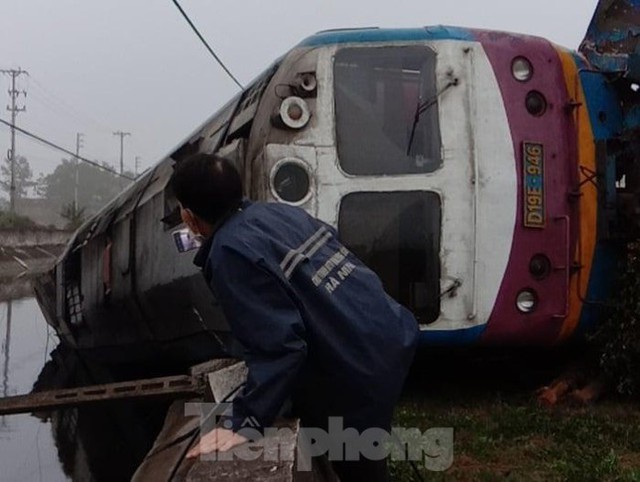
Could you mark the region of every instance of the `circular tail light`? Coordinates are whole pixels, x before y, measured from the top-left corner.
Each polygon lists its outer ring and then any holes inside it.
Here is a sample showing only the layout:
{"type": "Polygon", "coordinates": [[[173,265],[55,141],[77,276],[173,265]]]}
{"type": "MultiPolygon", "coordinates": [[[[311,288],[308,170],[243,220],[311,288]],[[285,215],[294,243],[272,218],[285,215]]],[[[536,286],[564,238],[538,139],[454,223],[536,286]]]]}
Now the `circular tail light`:
{"type": "Polygon", "coordinates": [[[523,313],[529,313],[533,312],[536,308],[538,302],[536,293],[532,290],[528,289],[524,289],[518,293],[516,301],[516,306],[519,311],[523,313]]]}

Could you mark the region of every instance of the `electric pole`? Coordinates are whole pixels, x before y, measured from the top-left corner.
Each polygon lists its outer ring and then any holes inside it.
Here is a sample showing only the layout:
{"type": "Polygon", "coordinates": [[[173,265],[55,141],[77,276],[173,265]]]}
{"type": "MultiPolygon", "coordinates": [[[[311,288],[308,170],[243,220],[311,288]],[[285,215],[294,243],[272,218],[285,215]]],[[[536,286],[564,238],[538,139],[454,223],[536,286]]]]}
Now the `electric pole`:
{"type": "Polygon", "coordinates": [[[75,169],[74,197],[74,217],[78,212],[78,197],[79,175],[79,160],[80,148],[83,147],[83,138],[84,134],[80,133],[76,133],[76,146],[75,169]]]}
{"type": "Polygon", "coordinates": [[[112,134],[120,137],[120,174],[123,174],[124,170],[124,138],[127,136],[131,136],[131,134],[132,133],[128,132],[117,131],[112,134]]]}
{"type": "Polygon", "coordinates": [[[11,87],[9,93],[11,105],[7,105],[7,110],[11,112],[11,146],[8,152],[8,159],[10,163],[10,212],[15,214],[15,193],[16,189],[15,180],[15,131],[14,127],[16,122],[16,117],[18,113],[26,111],[26,106],[18,107],[17,104],[17,100],[21,92],[26,97],[26,91],[18,91],[16,88],[16,78],[23,74],[28,75],[27,71],[17,68],[19,69],[0,69],[0,73],[11,76],[11,87]]]}
{"type": "Polygon", "coordinates": [[[139,169],[139,160],[142,158],[139,156],[135,156],[135,165],[134,163],[135,171],[135,177],[139,176],[138,175],[139,169]]]}

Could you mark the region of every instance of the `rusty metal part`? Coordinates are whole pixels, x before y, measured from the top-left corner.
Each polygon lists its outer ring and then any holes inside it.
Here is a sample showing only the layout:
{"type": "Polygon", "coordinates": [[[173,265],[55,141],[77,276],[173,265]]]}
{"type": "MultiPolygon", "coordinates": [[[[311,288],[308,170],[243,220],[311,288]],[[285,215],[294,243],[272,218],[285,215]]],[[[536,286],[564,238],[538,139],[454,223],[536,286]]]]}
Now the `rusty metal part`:
{"type": "Polygon", "coordinates": [[[204,390],[204,384],[201,377],[181,376],[166,377],[90,386],[78,388],[37,392],[30,394],[0,398],[0,415],[27,413],[41,410],[62,408],[84,404],[116,400],[168,397],[177,398],[201,394],[204,390]]]}
{"type": "Polygon", "coordinates": [[[594,403],[607,393],[611,386],[610,380],[605,376],[601,374],[600,375],[591,380],[583,387],[572,392],[568,395],[574,404],[583,405],[594,403]]]}
{"type": "Polygon", "coordinates": [[[637,78],[637,67],[638,55],[636,51],[640,38],[640,0],[600,0],[584,40],[580,46],[580,50],[596,68],[606,72],[617,72],[629,75],[633,78],[637,78]]]}
{"type": "Polygon", "coordinates": [[[537,400],[540,405],[549,407],[554,406],[571,391],[571,384],[566,381],[559,381],[549,386],[543,387],[537,391],[537,400]]]}

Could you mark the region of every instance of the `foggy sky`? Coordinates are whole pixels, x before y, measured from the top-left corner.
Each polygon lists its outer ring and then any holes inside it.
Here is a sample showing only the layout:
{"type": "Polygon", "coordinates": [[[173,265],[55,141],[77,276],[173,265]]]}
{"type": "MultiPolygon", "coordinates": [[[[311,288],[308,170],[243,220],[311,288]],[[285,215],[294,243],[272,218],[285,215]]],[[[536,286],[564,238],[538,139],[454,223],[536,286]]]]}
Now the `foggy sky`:
{"type": "MultiPolygon", "coordinates": [[[[125,165],[133,171],[134,156],[141,156],[142,170],[157,162],[237,91],[237,87],[216,64],[169,0],[0,0],[2,11],[0,30],[0,69],[23,67],[31,77],[20,77],[19,88],[28,91],[26,100],[21,96],[19,106],[26,102],[27,112],[18,115],[17,124],[74,151],[76,132],[85,133],[83,155],[91,159],[104,160],[115,166],[119,163],[119,140],[111,132],[118,130],[131,132],[133,136],[125,139],[125,165]]],[[[307,36],[326,28],[371,26],[390,27],[414,27],[439,24],[504,30],[539,35],[566,47],[578,48],[598,0],[447,0],[440,2],[424,0],[301,0],[181,0],[181,4],[213,48],[241,82],[247,83],[278,57],[307,36]]],[[[51,171],[64,155],[19,136],[15,152],[28,158],[35,174],[51,171]]],[[[8,100],[9,76],[0,76],[0,118],[9,120],[9,112],[3,109],[8,100]]],[[[9,128],[0,125],[0,155],[4,157],[9,144],[9,128]]]]}

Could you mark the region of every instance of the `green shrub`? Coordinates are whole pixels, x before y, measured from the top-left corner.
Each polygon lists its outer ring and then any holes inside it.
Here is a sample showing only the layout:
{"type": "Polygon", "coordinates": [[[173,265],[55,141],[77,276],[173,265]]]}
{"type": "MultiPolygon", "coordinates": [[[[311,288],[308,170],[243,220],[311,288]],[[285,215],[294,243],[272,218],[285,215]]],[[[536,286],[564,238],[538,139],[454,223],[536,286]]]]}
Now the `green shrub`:
{"type": "Polygon", "coordinates": [[[39,226],[29,218],[22,216],[6,211],[0,211],[0,229],[21,229],[34,228],[39,226]]]}
{"type": "Polygon", "coordinates": [[[615,382],[617,391],[625,395],[640,395],[640,241],[628,245],[625,262],[621,269],[617,290],[611,301],[603,321],[591,338],[599,354],[599,363],[604,372],[615,382]]]}

